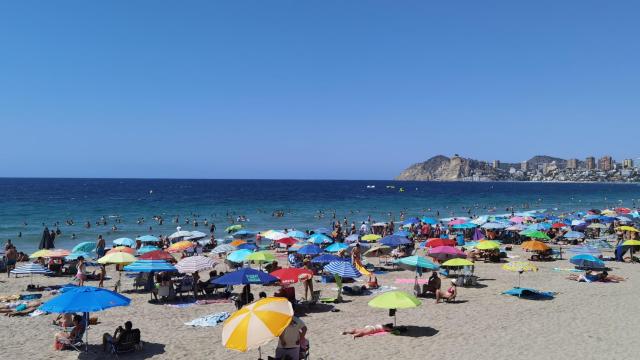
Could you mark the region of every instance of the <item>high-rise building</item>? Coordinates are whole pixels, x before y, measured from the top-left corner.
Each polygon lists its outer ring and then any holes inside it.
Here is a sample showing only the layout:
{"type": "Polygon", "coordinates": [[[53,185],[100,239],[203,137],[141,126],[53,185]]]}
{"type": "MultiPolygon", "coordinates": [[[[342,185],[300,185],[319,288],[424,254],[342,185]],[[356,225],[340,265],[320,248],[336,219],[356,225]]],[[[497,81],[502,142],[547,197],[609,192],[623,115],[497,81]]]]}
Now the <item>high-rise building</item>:
{"type": "Polygon", "coordinates": [[[500,161],[498,160],[493,160],[493,164],[492,164],[494,169],[499,169],[500,167],[500,161]]]}
{"type": "Polygon", "coordinates": [[[595,159],[594,157],[587,157],[585,160],[586,165],[586,169],[589,170],[593,170],[596,168],[595,159]]]}
{"type": "Polygon", "coordinates": [[[522,161],[521,164],[521,171],[527,171],[528,169],[528,162],[526,161],[522,161]]]}
{"type": "Polygon", "coordinates": [[[633,168],[634,166],[634,164],[633,159],[624,159],[623,162],[623,168],[628,169],[633,168]]]}
{"type": "Polygon", "coordinates": [[[611,156],[605,156],[601,158],[600,158],[598,162],[598,169],[604,171],[609,171],[613,169],[613,161],[611,156]]]}
{"type": "Polygon", "coordinates": [[[567,160],[567,163],[566,168],[568,169],[572,169],[574,170],[578,168],[578,160],[574,158],[575,159],[571,159],[567,160]]]}

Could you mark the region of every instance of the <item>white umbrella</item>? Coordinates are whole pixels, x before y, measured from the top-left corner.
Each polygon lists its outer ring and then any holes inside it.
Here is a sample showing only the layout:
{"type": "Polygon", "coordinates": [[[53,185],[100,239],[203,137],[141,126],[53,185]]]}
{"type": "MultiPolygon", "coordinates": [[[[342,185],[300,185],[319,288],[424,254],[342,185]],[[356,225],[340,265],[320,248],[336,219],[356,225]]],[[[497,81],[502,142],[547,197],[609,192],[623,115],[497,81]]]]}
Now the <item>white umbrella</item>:
{"type": "Polygon", "coordinates": [[[191,256],[193,257],[188,257],[181,260],[175,265],[176,269],[181,273],[189,273],[189,274],[213,268],[216,264],[213,259],[203,256],[191,256]]]}
{"type": "Polygon", "coordinates": [[[180,230],[170,235],[169,238],[171,240],[182,238],[190,237],[192,234],[192,233],[188,231],[184,231],[180,230]]]}
{"type": "Polygon", "coordinates": [[[214,253],[219,254],[224,253],[228,253],[236,250],[237,249],[233,246],[228,244],[222,244],[217,246],[211,251],[214,253]]]}

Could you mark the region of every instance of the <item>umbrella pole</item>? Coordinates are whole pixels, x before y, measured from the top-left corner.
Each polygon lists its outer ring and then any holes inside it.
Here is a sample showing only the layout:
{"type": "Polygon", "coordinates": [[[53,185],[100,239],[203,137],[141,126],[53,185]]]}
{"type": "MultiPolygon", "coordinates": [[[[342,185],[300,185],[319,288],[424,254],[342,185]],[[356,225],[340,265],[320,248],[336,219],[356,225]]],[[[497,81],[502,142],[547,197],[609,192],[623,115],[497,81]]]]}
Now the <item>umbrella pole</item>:
{"type": "Polygon", "coordinates": [[[85,352],[88,352],[88,341],[89,323],[89,313],[87,312],[84,313],[85,319],[85,338],[86,336],[85,345],[85,352]]]}
{"type": "Polygon", "coordinates": [[[257,360],[262,360],[261,351],[261,347],[258,347],[259,353],[259,359],[257,360]]]}

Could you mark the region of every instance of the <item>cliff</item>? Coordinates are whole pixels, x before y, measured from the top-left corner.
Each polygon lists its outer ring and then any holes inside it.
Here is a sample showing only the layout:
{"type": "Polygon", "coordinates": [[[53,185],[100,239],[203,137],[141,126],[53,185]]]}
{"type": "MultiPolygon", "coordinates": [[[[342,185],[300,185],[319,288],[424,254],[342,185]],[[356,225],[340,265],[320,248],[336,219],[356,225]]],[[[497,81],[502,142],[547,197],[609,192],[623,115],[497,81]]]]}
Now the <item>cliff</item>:
{"type": "Polygon", "coordinates": [[[466,178],[479,177],[489,180],[496,180],[500,178],[501,171],[493,168],[485,162],[455,156],[451,158],[442,155],[438,155],[429,159],[424,162],[415,164],[404,170],[395,180],[433,181],[451,181],[462,180],[466,178]]]}

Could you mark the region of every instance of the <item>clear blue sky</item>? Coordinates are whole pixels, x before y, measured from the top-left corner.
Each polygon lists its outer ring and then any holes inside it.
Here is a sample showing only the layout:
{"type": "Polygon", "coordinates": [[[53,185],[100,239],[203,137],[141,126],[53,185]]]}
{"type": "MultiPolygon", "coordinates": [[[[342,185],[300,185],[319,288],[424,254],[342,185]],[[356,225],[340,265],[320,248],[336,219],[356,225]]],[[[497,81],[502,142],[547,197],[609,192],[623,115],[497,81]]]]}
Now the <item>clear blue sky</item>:
{"type": "Polygon", "coordinates": [[[537,154],[576,157],[610,154],[617,159],[639,156],[640,110],[640,4],[636,1],[328,1],[17,1],[0,3],[0,176],[261,178],[390,179],[406,166],[438,154],[455,154],[487,160],[521,161],[537,154]]]}

